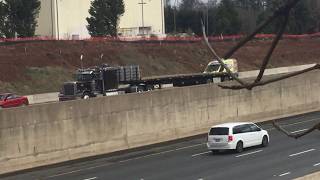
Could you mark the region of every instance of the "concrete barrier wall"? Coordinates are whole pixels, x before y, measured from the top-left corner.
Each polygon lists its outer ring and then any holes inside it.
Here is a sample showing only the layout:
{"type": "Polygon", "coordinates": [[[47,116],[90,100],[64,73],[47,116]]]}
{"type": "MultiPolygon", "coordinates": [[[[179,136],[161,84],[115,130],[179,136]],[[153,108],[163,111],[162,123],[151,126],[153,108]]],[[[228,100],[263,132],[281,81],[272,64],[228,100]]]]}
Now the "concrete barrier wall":
{"type": "MultiPolygon", "coordinates": [[[[303,65],[293,66],[283,67],[267,69],[265,70],[264,75],[272,75],[286,73],[294,72],[309,68],[315,65],[316,64],[305,64],[307,65],[303,65]]],[[[246,78],[255,77],[259,74],[259,70],[252,70],[254,71],[239,72],[239,77],[242,78],[246,78]]]]}
{"type": "Polygon", "coordinates": [[[57,101],[59,100],[58,96],[59,92],[54,92],[52,93],[37,94],[31,95],[27,95],[28,101],[29,99],[29,104],[33,104],[44,103],[57,101]]]}
{"type": "Polygon", "coordinates": [[[320,72],[314,72],[255,89],[251,91],[245,90],[224,90],[213,84],[181,88],[176,88],[149,92],[138,94],[131,94],[57,103],[52,103],[19,108],[6,109],[0,110],[0,173],[2,173],[54,163],[85,157],[97,155],[140,146],[176,139],[207,132],[211,126],[222,122],[239,121],[261,121],[315,110],[319,109],[320,98],[319,94],[320,82],[320,72]]]}

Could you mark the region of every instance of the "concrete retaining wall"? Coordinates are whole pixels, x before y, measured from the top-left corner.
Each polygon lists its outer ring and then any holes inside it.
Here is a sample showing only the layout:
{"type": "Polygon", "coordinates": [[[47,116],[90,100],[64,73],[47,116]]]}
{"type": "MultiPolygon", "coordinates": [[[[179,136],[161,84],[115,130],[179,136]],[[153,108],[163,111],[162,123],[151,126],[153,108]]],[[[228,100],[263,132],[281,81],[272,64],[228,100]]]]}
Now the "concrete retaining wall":
{"type": "Polygon", "coordinates": [[[52,93],[37,94],[31,95],[27,95],[28,101],[29,99],[29,104],[35,104],[51,102],[57,101],[59,100],[58,96],[59,92],[54,92],[52,93]]]}
{"type": "MultiPolygon", "coordinates": [[[[272,75],[286,73],[294,72],[309,68],[315,65],[316,64],[308,64],[304,65],[294,66],[283,67],[267,69],[265,70],[264,75],[272,75]]],[[[259,74],[259,70],[252,70],[254,71],[239,72],[239,77],[242,78],[246,78],[255,77],[259,74]]]]}
{"type": "Polygon", "coordinates": [[[259,121],[311,111],[319,109],[320,95],[319,97],[320,79],[320,72],[314,72],[255,89],[251,91],[243,90],[234,91],[222,89],[213,84],[148,92],[139,94],[132,94],[58,103],[52,103],[19,108],[5,109],[0,111],[0,173],[2,173],[54,163],[90,156],[171,140],[207,132],[210,126],[219,123],[230,121],[259,121]]]}

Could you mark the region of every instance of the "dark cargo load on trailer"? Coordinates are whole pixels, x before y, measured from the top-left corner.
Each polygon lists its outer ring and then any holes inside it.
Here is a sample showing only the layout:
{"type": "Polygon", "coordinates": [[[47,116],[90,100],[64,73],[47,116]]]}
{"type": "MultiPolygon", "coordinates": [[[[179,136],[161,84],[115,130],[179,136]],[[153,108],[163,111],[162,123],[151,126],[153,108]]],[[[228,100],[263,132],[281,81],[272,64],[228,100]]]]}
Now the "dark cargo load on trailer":
{"type": "Polygon", "coordinates": [[[129,66],[120,66],[118,69],[118,73],[119,81],[122,82],[136,81],[141,79],[139,66],[137,65],[133,65],[129,66]]]}

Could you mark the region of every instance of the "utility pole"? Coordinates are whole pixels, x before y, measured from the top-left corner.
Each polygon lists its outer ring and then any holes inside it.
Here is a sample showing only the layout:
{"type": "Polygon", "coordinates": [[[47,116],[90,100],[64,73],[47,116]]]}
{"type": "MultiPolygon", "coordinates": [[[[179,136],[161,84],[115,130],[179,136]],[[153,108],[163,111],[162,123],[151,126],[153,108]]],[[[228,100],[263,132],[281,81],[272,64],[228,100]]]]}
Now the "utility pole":
{"type": "Polygon", "coordinates": [[[176,34],[176,16],[177,4],[177,0],[175,0],[174,7],[174,34],[176,34]]]}
{"type": "Polygon", "coordinates": [[[56,8],[55,6],[56,10],[56,18],[57,32],[57,39],[60,40],[60,34],[59,19],[59,7],[58,0],[56,0],[56,8]]]}
{"type": "Polygon", "coordinates": [[[142,32],[144,38],[145,33],[144,32],[145,28],[144,27],[144,5],[148,3],[143,2],[145,1],[143,0],[141,0],[141,2],[137,4],[141,5],[142,9],[141,7],[142,11],[142,32]]]}

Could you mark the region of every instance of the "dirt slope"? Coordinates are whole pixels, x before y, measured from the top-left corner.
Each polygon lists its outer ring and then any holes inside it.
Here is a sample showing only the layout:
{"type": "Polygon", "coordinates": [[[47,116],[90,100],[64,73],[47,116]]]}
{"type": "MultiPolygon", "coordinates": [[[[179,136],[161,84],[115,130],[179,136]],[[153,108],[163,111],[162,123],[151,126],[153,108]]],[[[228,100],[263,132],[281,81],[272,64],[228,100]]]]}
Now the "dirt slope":
{"type": "MultiPolygon", "coordinates": [[[[14,92],[22,94],[40,93],[58,91],[62,82],[72,79],[72,72],[77,68],[81,66],[80,55],[84,54],[83,65],[86,67],[104,63],[115,65],[137,64],[141,66],[143,76],[149,76],[184,73],[201,72],[210,60],[210,56],[206,48],[202,42],[190,43],[130,43],[116,42],[94,41],[42,41],[38,42],[29,42],[10,44],[0,44],[0,92],[14,92]]],[[[272,57],[272,61],[270,67],[275,67],[296,65],[320,62],[320,39],[301,39],[299,40],[282,40],[272,57]]],[[[251,42],[237,52],[234,56],[239,62],[240,71],[244,71],[257,69],[267,49],[272,42],[268,40],[264,41],[260,41],[251,42]]],[[[214,42],[213,45],[217,51],[221,56],[236,42],[214,42]]]]}

